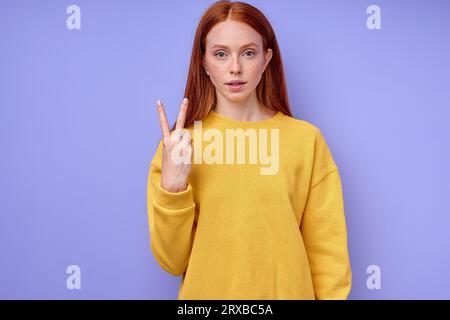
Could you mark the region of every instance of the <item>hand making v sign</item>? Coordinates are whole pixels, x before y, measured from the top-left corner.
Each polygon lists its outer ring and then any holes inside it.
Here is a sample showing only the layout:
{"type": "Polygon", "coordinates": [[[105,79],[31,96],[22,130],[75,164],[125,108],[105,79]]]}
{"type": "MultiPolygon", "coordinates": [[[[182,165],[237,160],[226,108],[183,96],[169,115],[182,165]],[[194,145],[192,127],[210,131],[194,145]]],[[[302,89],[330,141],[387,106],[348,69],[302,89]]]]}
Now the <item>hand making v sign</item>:
{"type": "Polygon", "coordinates": [[[170,132],[168,123],[163,105],[161,101],[157,100],[157,106],[162,134],[163,138],[162,143],[161,187],[169,192],[180,192],[187,189],[187,180],[192,166],[192,154],[193,152],[191,143],[190,132],[184,129],[185,118],[188,105],[188,100],[186,97],[181,104],[177,119],[175,131],[170,132]],[[181,161],[181,158],[190,159],[191,161],[181,161]]]}

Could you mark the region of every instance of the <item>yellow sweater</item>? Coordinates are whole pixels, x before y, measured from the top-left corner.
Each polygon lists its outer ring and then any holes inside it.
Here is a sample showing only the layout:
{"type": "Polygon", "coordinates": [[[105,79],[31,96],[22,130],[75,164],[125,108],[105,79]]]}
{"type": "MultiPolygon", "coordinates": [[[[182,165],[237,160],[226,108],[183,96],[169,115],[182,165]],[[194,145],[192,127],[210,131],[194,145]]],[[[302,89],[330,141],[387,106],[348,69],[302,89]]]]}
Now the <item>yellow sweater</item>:
{"type": "Polygon", "coordinates": [[[177,299],[347,299],[351,286],[352,275],[347,245],[347,236],[340,174],[320,130],[309,122],[290,117],[279,112],[271,119],[256,121],[238,121],[211,111],[201,125],[188,128],[194,141],[193,146],[194,158],[186,190],[174,193],[166,191],[160,186],[162,141],[157,147],[149,170],[147,196],[148,215],[151,249],[159,265],[172,275],[182,277],[177,299]],[[244,148],[246,157],[244,163],[238,163],[238,142],[236,137],[234,159],[230,155],[230,132],[237,133],[239,128],[248,134],[244,148]],[[250,154],[254,155],[255,135],[266,158],[257,153],[257,163],[250,162],[250,154]],[[272,155],[271,165],[267,160],[267,155],[272,155]]]}

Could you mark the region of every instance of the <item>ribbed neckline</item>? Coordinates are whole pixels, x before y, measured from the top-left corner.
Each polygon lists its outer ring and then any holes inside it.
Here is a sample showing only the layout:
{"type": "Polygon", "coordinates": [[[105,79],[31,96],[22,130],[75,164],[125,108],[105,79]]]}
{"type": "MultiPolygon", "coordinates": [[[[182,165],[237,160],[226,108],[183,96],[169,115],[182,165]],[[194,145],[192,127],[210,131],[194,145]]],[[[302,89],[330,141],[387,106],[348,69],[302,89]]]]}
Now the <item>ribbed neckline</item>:
{"type": "Polygon", "coordinates": [[[227,116],[222,115],[211,109],[208,116],[209,117],[213,120],[218,122],[223,123],[229,126],[239,126],[250,127],[264,125],[269,125],[275,123],[283,114],[282,112],[278,111],[276,113],[272,118],[253,121],[246,121],[236,120],[227,116]]]}

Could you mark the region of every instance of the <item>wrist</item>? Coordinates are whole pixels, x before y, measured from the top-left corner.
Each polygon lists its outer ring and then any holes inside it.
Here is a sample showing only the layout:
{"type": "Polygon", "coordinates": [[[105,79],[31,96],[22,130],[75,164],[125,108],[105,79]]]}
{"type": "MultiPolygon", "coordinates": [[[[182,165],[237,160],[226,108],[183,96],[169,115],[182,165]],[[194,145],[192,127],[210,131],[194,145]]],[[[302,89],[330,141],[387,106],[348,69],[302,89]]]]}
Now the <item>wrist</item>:
{"type": "Polygon", "coordinates": [[[182,184],[184,185],[174,185],[170,186],[162,184],[161,185],[162,188],[167,191],[173,193],[185,191],[187,188],[187,183],[182,184]]]}

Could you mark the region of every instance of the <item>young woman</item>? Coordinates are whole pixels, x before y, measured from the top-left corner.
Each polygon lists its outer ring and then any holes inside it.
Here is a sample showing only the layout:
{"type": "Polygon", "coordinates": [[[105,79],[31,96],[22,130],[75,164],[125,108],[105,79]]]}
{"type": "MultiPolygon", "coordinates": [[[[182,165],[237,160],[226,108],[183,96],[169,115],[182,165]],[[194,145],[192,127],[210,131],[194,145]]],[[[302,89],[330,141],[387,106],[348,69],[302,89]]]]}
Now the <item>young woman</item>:
{"type": "Polygon", "coordinates": [[[162,137],[157,147],[149,169],[147,199],[151,249],[159,265],[170,274],[182,276],[178,299],[346,299],[350,290],[352,276],[347,245],[347,238],[342,189],[339,172],[320,129],[308,122],[293,117],[289,107],[281,56],[273,29],[263,14],[253,6],[240,2],[218,1],[204,13],[196,32],[184,100],[180,108],[177,120],[170,131],[162,102],[157,102],[162,137]]]}

